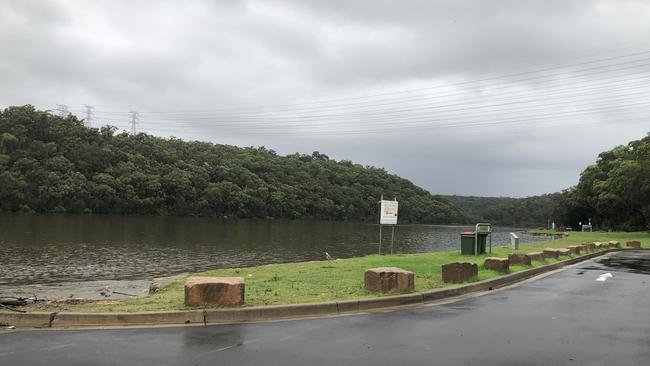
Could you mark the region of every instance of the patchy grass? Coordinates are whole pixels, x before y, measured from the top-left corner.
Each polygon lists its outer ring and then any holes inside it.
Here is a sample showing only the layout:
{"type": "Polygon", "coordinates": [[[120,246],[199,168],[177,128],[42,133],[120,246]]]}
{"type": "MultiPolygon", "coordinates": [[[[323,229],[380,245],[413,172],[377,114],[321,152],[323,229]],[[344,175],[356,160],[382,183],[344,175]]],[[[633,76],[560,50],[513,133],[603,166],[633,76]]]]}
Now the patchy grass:
{"type": "MultiPolygon", "coordinates": [[[[364,290],[364,271],[369,268],[378,267],[398,267],[415,272],[415,291],[423,291],[452,286],[441,281],[441,266],[446,263],[462,261],[480,263],[478,281],[499,276],[500,273],[482,268],[481,264],[486,256],[506,257],[512,251],[507,247],[495,247],[491,254],[476,257],[470,256],[462,256],[457,252],[439,252],[414,254],[376,255],[331,261],[318,261],[283,264],[274,264],[243,268],[219,269],[192,274],[204,276],[237,276],[244,277],[246,282],[246,306],[278,304],[289,304],[377,297],[386,295],[371,293],[364,290]]],[[[59,310],[89,312],[128,312],[193,309],[184,305],[184,278],[169,285],[153,296],[133,298],[115,302],[75,305],[66,305],[64,309],[59,310]]],[[[527,252],[540,251],[547,247],[564,247],[585,242],[619,240],[624,248],[627,240],[640,240],[643,247],[650,247],[650,234],[641,232],[629,233],[616,232],[608,233],[576,233],[562,239],[521,245],[519,252],[523,253],[527,252]]],[[[534,261],[532,266],[515,265],[510,267],[510,273],[555,262],[557,260],[550,259],[544,262],[534,261]]],[[[42,309],[26,308],[32,311],[42,309]]]]}

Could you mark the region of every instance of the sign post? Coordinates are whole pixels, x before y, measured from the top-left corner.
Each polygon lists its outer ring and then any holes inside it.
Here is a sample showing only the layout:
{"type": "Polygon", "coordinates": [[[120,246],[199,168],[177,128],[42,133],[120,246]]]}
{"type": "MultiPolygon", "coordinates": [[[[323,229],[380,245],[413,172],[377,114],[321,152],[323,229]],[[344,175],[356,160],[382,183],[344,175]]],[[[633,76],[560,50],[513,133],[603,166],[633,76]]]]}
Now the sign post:
{"type": "Polygon", "coordinates": [[[390,253],[393,254],[394,240],[394,230],[397,223],[398,213],[398,203],[396,198],[392,201],[384,200],[382,195],[380,200],[379,221],[379,254],[381,254],[382,244],[382,225],[390,225],[392,230],[391,235],[391,246],[390,253]]]}

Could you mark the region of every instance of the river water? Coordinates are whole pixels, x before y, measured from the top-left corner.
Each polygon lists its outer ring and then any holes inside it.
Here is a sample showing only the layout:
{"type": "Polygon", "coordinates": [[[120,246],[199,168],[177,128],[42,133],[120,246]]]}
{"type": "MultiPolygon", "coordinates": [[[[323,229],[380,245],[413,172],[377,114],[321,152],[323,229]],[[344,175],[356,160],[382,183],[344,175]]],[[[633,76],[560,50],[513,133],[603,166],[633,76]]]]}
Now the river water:
{"type": "MultiPolygon", "coordinates": [[[[105,215],[18,215],[2,214],[0,218],[0,286],[5,288],[14,286],[79,281],[147,279],[184,272],[227,267],[239,267],[263,264],[325,259],[325,251],[337,259],[371,254],[378,252],[378,225],[342,222],[270,220],[230,220],[188,217],[109,216],[105,215]]],[[[459,232],[473,229],[469,226],[400,225],[395,228],[395,253],[409,253],[448,250],[458,247],[459,232]]],[[[518,228],[496,227],[492,243],[508,244],[510,232],[518,228]]],[[[384,228],[384,251],[388,250],[391,230],[384,228]]],[[[545,239],[520,234],[523,242],[545,239]]]]}

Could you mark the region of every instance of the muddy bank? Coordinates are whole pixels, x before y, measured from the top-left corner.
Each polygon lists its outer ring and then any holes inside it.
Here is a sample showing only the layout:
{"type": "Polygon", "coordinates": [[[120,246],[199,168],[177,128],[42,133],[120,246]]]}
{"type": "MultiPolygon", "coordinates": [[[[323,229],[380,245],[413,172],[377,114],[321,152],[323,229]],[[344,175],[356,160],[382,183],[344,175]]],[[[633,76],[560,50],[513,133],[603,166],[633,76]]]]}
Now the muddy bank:
{"type": "Polygon", "coordinates": [[[35,296],[39,300],[59,302],[106,301],[124,299],[137,296],[147,296],[151,289],[159,289],[180,278],[187,274],[177,275],[152,279],[134,280],[109,280],[64,282],[52,284],[40,284],[16,286],[0,286],[0,298],[7,297],[16,297],[27,298],[35,296]]]}

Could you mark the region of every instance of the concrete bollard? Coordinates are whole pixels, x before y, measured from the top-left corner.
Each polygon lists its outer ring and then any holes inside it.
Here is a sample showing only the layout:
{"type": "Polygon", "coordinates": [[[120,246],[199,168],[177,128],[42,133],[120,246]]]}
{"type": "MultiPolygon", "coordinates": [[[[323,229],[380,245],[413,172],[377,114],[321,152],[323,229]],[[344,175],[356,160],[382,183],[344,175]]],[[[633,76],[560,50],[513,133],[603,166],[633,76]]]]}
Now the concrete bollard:
{"type": "Polygon", "coordinates": [[[511,254],[508,254],[508,259],[510,264],[516,264],[531,265],[531,257],[526,254],[513,253],[509,253],[511,254]]]}
{"type": "Polygon", "coordinates": [[[378,292],[406,291],[414,289],[414,273],[400,268],[392,267],[384,267],[380,268],[366,269],[364,278],[365,282],[365,289],[369,291],[378,292]]]}
{"type": "Polygon", "coordinates": [[[491,257],[487,257],[485,260],[484,265],[485,268],[494,270],[502,272],[508,272],[509,268],[509,260],[506,258],[491,257]]]}
{"type": "Polygon", "coordinates": [[[193,276],[188,278],[184,286],[185,298],[185,305],[244,305],[245,289],[244,279],[240,277],[207,277],[193,276]]]}
{"type": "Polygon", "coordinates": [[[633,240],[635,241],[627,241],[626,243],[626,247],[632,248],[635,249],[641,249],[641,245],[640,241],[639,241],[633,240]]]}
{"type": "Polygon", "coordinates": [[[464,262],[456,262],[442,265],[442,276],[443,282],[448,283],[459,283],[464,282],[478,275],[478,265],[474,263],[464,262]]]}

